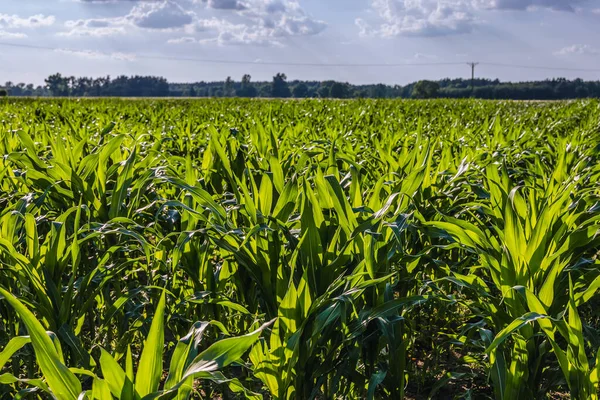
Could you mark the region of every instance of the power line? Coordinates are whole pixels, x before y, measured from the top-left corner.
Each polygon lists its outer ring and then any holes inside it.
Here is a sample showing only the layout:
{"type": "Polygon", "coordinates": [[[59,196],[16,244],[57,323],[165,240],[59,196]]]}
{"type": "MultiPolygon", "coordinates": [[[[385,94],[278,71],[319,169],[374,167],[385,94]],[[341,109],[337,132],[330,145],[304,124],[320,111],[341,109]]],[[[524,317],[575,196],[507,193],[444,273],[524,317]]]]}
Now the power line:
{"type": "Polygon", "coordinates": [[[282,62],[253,61],[233,60],[211,59],[205,59],[185,57],[157,56],[141,55],[133,55],[133,58],[174,61],[186,61],[203,63],[226,64],[253,65],[295,66],[314,67],[399,67],[422,66],[458,65],[463,64],[458,62],[423,63],[405,63],[373,64],[330,63],[304,63],[282,62]]]}
{"type": "Polygon", "coordinates": [[[587,72],[600,72],[600,69],[577,68],[565,67],[550,67],[546,66],[526,65],[499,63],[498,63],[482,62],[479,64],[484,65],[500,67],[509,68],[532,69],[543,70],[564,71],[587,72]]]}
{"type": "Polygon", "coordinates": [[[5,46],[12,47],[27,48],[34,49],[53,50],[60,50],[57,48],[43,46],[33,45],[22,44],[10,43],[0,42],[0,45],[5,46]]]}
{"type": "MultiPolygon", "coordinates": [[[[328,67],[349,68],[388,68],[422,66],[437,66],[464,65],[464,62],[437,62],[415,63],[308,63],[286,62],[275,62],[256,60],[257,61],[239,60],[214,59],[174,56],[163,56],[139,54],[125,54],[130,56],[134,59],[191,62],[214,64],[255,65],[290,66],[305,67],[315,67],[324,68],[328,67]]],[[[527,65],[489,62],[468,62],[472,69],[472,78],[474,78],[474,70],[476,65],[484,65],[504,68],[527,69],[559,71],[588,72],[600,72],[600,69],[561,67],[554,67],[534,65],[527,65]]],[[[30,49],[78,53],[86,53],[86,50],[81,50],[46,46],[0,42],[0,46],[30,49]]],[[[108,53],[94,52],[106,56],[112,56],[108,53]]]]}
{"type": "MultiPolygon", "coordinates": [[[[175,56],[160,56],[137,54],[131,54],[131,58],[138,59],[173,61],[186,61],[203,63],[220,64],[253,65],[299,66],[312,67],[395,67],[418,66],[460,65],[460,62],[439,62],[417,63],[367,63],[363,64],[349,63],[306,63],[284,62],[253,61],[241,60],[211,59],[175,56]]],[[[18,44],[12,43],[0,42],[0,46],[4,46],[33,49],[42,50],[70,52],[78,52],[85,53],[85,51],[73,49],[62,48],[34,45],[18,44]]],[[[99,53],[108,56],[111,54],[104,53],[99,53]]]]}

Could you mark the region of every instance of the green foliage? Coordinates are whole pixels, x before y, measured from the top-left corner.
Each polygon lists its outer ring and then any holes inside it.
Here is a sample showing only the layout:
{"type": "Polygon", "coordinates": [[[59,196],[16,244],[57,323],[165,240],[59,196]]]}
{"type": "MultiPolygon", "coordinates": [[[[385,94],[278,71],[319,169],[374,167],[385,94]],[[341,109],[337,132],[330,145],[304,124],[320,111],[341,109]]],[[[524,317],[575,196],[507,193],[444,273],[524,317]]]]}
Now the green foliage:
{"type": "MultiPolygon", "coordinates": [[[[124,97],[221,97],[225,96],[250,97],[273,97],[272,81],[252,82],[249,74],[242,75],[241,81],[230,80],[209,82],[204,81],[185,83],[167,82],[165,78],[152,76],[85,77],[65,76],[54,74],[45,79],[45,86],[35,86],[31,84],[6,82],[4,86],[11,96],[17,97],[23,96],[124,97]]],[[[600,97],[600,81],[584,81],[580,79],[568,80],[564,78],[555,78],[542,81],[520,82],[502,82],[495,80],[480,78],[470,79],[447,78],[435,81],[439,86],[438,97],[449,98],[509,99],[522,100],[552,100],[600,97]]],[[[335,97],[340,98],[410,98],[417,82],[407,84],[403,86],[396,85],[376,84],[359,85],[330,81],[305,81],[293,80],[288,82],[292,97],[299,98],[335,97]],[[335,84],[337,87],[330,97],[330,91],[335,84]]],[[[290,95],[283,89],[287,97],[290,95]]]]}
{"type": "Polygon", "coordinates": [[[439,84],[436,82],[426,80],[422,80],[415,83],[412,93],[412,98],[422,99],[426,99],[438,97],[440,88],[439,84]]]}
{"type": "Polygon", "coordinates": [[[294,98],[304,98],[308,97],[309,91],[307,85],[303,83],[300,83],[295,86],[292,93],[294,98]]]}
{"type": "Polygon", "coordinates": [[[282,73],[277,73],[273,78],[271,89],[271,96],[275,98],[286,98],[292,96],[287,82],[287,76],[282,73]]]}
{"type": "Polygon", "coordinates": [[[244,99],[203,101],[17,100],[10,98],[0,112],[0,398],[115,399],[259,398],[286,399],[472,398],[533,399],[559,392],[577,399],[597,399],[599,377],[600,199],[599,102],[515,103],[464,101],[253,101],[244,99]]]}
{"type": "Polygon", "coordinates": [[[349,97],[349,90],[348,85],[338,82],[334,82],[330,89],[330,96],[333,98],[345,98],[349,97]]]}

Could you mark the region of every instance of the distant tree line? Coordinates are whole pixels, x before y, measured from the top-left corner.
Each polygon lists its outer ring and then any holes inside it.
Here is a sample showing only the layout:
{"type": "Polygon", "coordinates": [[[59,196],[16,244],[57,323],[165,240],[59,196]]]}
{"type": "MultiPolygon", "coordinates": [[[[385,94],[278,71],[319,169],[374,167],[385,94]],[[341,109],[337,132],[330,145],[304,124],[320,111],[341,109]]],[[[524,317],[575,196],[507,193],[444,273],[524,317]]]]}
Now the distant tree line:
{"type": "Polygon", "coordinates": [[[245,74],[239,82],[230,77],[218,82],[170,83],[164,78],[151,76],[119,76],[113,79],[109,76],[97,78],[66,76],[57,73],[46,78],[44,86],[35,86],[31,84],[6,82],[0,89],[0,96],[43,96],[106,97],[239,97],[305,98],[463,98],[539,100],[552,100],[595,97],[600,97],[600,81],[569,80],[562,78],[541,81],[519,82],[503,82],[487,79],[444,79],[437,81],[419,81],[402,86],[381,84],[359,85],[335,81],[311,81],[289,80],[285,74],[281,73],[276,74],[271,81],[253,82],[250,75],[245,74]]]}

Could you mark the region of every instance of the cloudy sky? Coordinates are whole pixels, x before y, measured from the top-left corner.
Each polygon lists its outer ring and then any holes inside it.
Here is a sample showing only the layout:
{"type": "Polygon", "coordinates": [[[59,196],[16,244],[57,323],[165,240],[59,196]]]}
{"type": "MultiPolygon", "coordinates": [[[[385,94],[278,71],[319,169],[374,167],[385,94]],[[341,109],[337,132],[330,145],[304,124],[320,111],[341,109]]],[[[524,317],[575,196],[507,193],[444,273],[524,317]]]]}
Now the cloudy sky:
{"type": "Polygon", "coordinates": [[[476,71],[478,76],[508,80],[523,80],[562,76],[600,80],[600,0],[144,0],[0,0],[0,81],[41,83],[51,73],[91,76],[129,74],[161,75],[176,82],[222,80],[229,75],[238,81],[244,73],[250,73],[255,81],[269,79],[277,72],[285,72],[290,79],[333,79],[358,83],[382,82],[404,84],[418,79],[471,76],[467,61],[479,61],[476,71]]]}

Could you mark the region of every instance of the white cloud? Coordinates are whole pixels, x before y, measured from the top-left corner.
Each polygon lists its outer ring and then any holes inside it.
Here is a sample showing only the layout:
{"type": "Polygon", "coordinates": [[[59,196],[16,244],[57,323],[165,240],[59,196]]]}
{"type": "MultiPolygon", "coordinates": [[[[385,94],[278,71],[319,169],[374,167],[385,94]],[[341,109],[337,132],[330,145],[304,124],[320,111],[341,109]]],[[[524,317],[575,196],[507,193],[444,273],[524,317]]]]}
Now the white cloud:
{"type": "Polygon", "coordinates": [[[419,60],[433,60],[439,58],[435,55],[428,54],[422,53],[417,53],[415,54],[414,55],[414,59],[419,60]]]}
{"type": "Polygon", "coordinates": [[[582,4],[587,0],[474,0],[474,5],[484,8],[502,10],[529,10],[537,8],[547,8],[559,11],[567,11],[571,12],[575,11],[577,5],[582,4]]]}
{"type": "Polygon", "coordinates": [[[373,27],[367,22],[364,19],[360,18],[356,18],[355,21],[355,25],[358,27],[360,36],[363,37],[371,36],[375,34],[375,31],[373,27]]]}
{"type": "Polygon", "coordinates": [[[27,38],[27,35],[23,33],[19,33],[9,32],[2,30],[0,30],[0,38],[5,39],[18,39],[27,38]]]}
{"type": "Polygon", "coordinates": [[[186,36],[184,37],[183,37],[172,39],[170,39],[166,42],[169,44],[178,44],[189,43],[193,43],[197,41],[194,37],[186,36]]]}
{"type": "Polygon", "coordinates": [[[40,14],[22,18],[17,15],[0,14],[0,28],[10,29],[19,28],[34,28],[52,26],[55,22],[55,16],[47,16],[40,14]]]}
{"type": "MultiPolygon", "coordinates": [[[[314,19],[303,10],[296,0],[249,0],[245,1],[217,0],[201,0],[206,7],[232,11],[237,18],[235,23],[227,17],[222,18],[196,19],[191,29],[187,29],[188,33],[202,34],[195,41],[199,43],[215,43],[221,45],[272,45],[281,46],[285,37],[315,35],[323,31],[326,27],[326,22],[314,19]],[[207,38],[206,33],[213,34],[207,38]]],[[[193,41],[189,36],[171,40],[175,44],[193,41]]]]}
{"type": "Polygon", "coordinates": [[[107,18],[105,19],[72,20],[65,23],[65,27],[69,28],[69,31],[57,33],[60,36],[80,36],[101,37],[117,35],[127,33],[122,18],[107,18]]]}
{"type": "Polygon", "coordinates": [[[183,27],[190,24],[194,21],[195,15],[193,12],[185,10],[181,5],[171,0],[167,0],[159,3],[142,3],[135,6],[125,18],[137,27],[151,29],[174,29],[183,27]]]}
{"type": "Polygon", "coordinates": [[[597,49],[589,45],[585,44],[576,44],[574,45],[565,47],[555,52],[554,51],[554,55],[560,56],[581,55],[600,55],[600,50],[597,49]]]}
{"type": "Polygon", "coordinates": [[[326,28],[326,24],[322,21],[312,19],[304,15],[291,15],[283,14],[277,22],[273,26],[272,36],[280,37],[293,36],[308,36],[318,34],[326,28]]]}
{"type": "Polygon", "coordinates": [[[236,24],[224,19],[211,18],[213,19],[205,19],[196,21],[195,26],[196,33],[209,33],[211,37],[197,40],[195,41],[202,44],[209,43],[215,43],[221,45],[240,45],[249,44],[265,46],[270,44],[279,45],[281,44],[274,38],[272,29],[266,29],[256,25],[241,23],[236,24]]]}
{"type": "Polygon", "coordinates": [[[148,1],[161,1],[159,0],[72,0],[72,1],[81,3],[102,4],[112,3],[127,2],[131,2],[131,3],[135,2],[148,1]]]}
{"type": "Polygon", "coordinates": [[[326,29],[327,25],[324,21],[314,18],[306,13],[296,0],[255,0],[246,4],[248,9],[239,13],[247,18],[246,25],[247,39],[258,42],[269,41],[279,45],[282,39],[286,37],[299,36],[310,36],[319,34],[326,29]]]}
{"type": "Polygon", "coordinates": [[[317,35],[326,28],[326,23],[307,14],[296,0],[161,0],[148,2],[137,2],[128,14],[121,17],[105,19],[93,19],[68,21],[65,25],[69,30],[60,34],[64,36],[103,36],[123,34],[132,29],[163,31],[169,33],[182,33],[181,37],[166,37],[168,44],[194,43],[216,43],[220,45],[234,44],[281,45],[285,37],[317,35]],[[197,15],[206,8],[215,9],[220,18],[201,18],[197,15]]]}
{"type": "Polygon", "coordinates": [[[135,56],[130,54],[124,53],[105,53],[96,51],[88,50],[57,49],[56,52],[80,57],[88,59],[111,59],[123,61],[131,61],[135,60],[135,56]]]}
{"type": "Polygon", "coordinates": [[[379,25],[374,27],[363,19],[357,19],[356,23],[362,36],[372,35],[384,37],[405,36],[437,36],[470,32],[477,21],[468,2],[460,0],[456,1],[412,0],[371,0],[371,6],[378,16],[380,21],[379,25]]]}
{"type": "Polygon", "coordinates": [[[59,33],[60,36],[85,36],[100,37],[126,34],[130,29],[168,30],[170,31],[180,29],[194,22],[195,15],[192,11],[187,11],[179,4],[171,0],[153,2],[141,2],[133,7],[127,15],[121,17],[88,19],[73,20],[65,22],[65,27],[70,29],[66,32],[59,33]]]}
{"type": "Polygon", "coordinates": [[[201,0],[208,5],[207,7],[215,9],[230,10],[243,10],[247,9],[247,5],[243,2],[238,0],[201,0]]]}
{"type": "Polygon", "coordinates": [[[406,36],[437,36],[466,33],[470,32],[482,21],[478,16],[481,11],[513,10],[530,11],[541,9],[549,9],[557,11],[570,12],[578,11],[588,0],[370,0],[371,8],[377,18],[371,19],[359,18],[355,22],[361,36],[376,36],[383,37],[406,36]]]}

